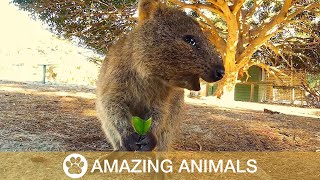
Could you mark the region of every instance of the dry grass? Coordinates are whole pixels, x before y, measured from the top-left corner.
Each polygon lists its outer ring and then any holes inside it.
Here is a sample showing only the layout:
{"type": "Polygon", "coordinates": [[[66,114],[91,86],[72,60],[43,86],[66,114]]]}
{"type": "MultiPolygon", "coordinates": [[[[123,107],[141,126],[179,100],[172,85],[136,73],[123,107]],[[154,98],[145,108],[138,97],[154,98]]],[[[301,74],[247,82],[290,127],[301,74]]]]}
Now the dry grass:
{"type": "MultiPolygon", "coordinates": [[[[94,89],[79,87],[70,87],[39,85],[31,85],[20,83],[4,82],[0,81],[0,151],[102,151],[111,150],[110,146],[105,139],[95,115],[94,89]]],[[[178,150],[205,151],[313,151],[320,149],[320,120],[315,118],[297,116],[281,114],[266,114],[261,111],[243,110],[228,108],[215,107],[206,105],[201,106],[197,105],[187,104],[185,117],[181,126],[181,136],[174,144],[174,149],[178,150]]]]}

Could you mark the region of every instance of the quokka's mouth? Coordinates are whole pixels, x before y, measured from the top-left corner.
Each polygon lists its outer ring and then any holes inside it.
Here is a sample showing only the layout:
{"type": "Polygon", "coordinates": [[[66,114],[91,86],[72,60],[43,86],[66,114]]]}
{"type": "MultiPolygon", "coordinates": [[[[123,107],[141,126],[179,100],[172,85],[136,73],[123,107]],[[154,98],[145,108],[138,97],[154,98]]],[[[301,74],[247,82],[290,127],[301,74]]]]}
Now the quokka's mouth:
{"type": "Polygon", "coordinates": [[[190,87],[186,87],[188,90],[199,91],[201,90],[200,83],[200,78],[197,83],[191,85],[190,87]]]}
{"type": "Polygon", "coordinates": [[[218,81],[218,80],[220,80],[215,77],[213,76],[215,75],[205,75],[201,76],[201,80],[202,78],[203,80],[210,83],[218,81]]]}
{"type": "Polygon", "coordinates": [[[184,88],[189,90],[198,91],[200,90],[200,79],[199,75],[185,75],[185,76],[177,78],[178,79],[171,79],[169,80],[169,84],[170,84],[177,87],[184,88]]]}
{"type": "Polygon", "coordinates": [[[189,90],[198,91],[201,89],[200,84],[200,77],[198,76],[193,75],[189,77],[185,83],[187,84],[185,85],[187,86],[183,87],[189,90]]]}

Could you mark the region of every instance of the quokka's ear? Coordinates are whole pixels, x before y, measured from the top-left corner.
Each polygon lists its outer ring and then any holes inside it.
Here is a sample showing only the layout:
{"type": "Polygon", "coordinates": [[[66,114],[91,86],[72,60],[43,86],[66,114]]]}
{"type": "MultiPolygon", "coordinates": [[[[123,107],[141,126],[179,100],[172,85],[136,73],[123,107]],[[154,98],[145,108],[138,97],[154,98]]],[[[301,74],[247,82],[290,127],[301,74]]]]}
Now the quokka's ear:
{"type": "Polygon", "coordinates": [[[139,0],[138,7],[139,19],[139,23],[141,23],[146,20],[150,18],[155,11],[159,8],[161,2],[159,1],[161,0],[139,0]]]}

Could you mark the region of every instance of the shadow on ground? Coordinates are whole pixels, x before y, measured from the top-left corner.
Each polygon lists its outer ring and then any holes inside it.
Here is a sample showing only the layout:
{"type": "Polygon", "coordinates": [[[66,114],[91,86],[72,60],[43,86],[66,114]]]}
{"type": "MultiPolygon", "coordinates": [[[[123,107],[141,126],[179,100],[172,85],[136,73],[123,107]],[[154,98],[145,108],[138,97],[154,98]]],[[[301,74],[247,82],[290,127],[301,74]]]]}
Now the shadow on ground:
{"type": "MultiPolygon", "coordinates": [[[[94,90],[81,87],[69,87],[29,85],[24,84],[0,82],[0,151],[108,151],[112,149],[105,138],[95,114],[94,90]]],[[[278,114],[271,115],[256,111],[245,111],[215,107],[201,106],[187,104],[186,111],[181,127],[180,138],[177,138],[173,146],[175,150],[210,151],[283,151],[287,150],[296,151],[315,151],[320,148],[320,119],[301,117],[278,114]]]]}

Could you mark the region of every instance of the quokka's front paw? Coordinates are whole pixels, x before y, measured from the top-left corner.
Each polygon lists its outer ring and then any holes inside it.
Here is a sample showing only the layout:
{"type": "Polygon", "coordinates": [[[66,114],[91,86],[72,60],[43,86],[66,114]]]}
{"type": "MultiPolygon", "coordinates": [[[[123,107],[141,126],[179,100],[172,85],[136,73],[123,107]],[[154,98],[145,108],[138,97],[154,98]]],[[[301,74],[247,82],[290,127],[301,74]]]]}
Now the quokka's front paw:
{"type": "Polygon", "coordinates": [[[140,135],[135,132],[123,139],[123,146],[121,150],[126,151],[152,151],[155,147],[157,143],[156,138],[152,133],[148,133],[145,135],[140,135]]]}

